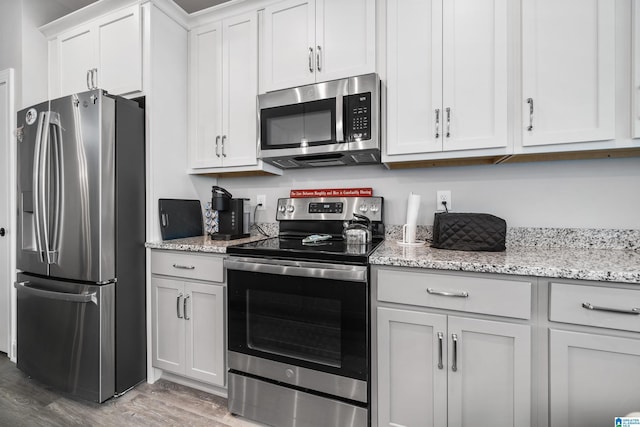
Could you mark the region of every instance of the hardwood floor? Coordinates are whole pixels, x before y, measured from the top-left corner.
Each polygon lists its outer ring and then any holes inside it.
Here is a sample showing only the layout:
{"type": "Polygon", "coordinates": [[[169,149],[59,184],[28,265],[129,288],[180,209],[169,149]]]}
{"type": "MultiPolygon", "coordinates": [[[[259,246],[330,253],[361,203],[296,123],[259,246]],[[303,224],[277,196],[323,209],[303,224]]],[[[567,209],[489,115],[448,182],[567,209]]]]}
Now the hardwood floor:
{"type": "Polygon", "coordinates": [[[164,426],[253,427],[257,425],[233,416],[226,410],[226,399],[160,379],[154,384],[142,383],[119,398],[113,398],[102,404],[93,403],[74,399],[66,395],[60,394],[30,378],[17,369],[16,365],[10,362],[5,353],[0,353],[0,426],[25,427],[44,426],[42,427],[95,426],[113,427],[164,426]]]}

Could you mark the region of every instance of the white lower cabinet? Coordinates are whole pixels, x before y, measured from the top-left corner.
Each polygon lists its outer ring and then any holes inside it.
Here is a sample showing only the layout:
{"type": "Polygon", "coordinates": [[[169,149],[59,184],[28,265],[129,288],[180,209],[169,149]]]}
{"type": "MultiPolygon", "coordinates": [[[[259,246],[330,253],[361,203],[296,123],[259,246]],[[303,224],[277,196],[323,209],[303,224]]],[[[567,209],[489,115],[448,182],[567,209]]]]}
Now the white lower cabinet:
{"type": "Polygon", "coordinates": [[[602,426],[614,425],[613,418],[640,411],[640,333],[640,290],[619,288],[611,286],[587,286],[569,283],[550,283],[550,319],[552,323],[549,332],[549,395],[550,427],[602,426]]]}
{"type": "Polygon", "coordinates": [[[222,273],[222,258],[214,255],[192,255],[174,254],[164,251],[155,251],[152,256],[152,272],[151,289],[152,295],[152,354],[153,366],[169,372],[221,387],[225,386],[225,344],[224,337],[225,287],[223,282],[216,283],[209,280],[216,280],[215,275],[204,277],[210,281],[193,281],[194,271],[201,269],[204,273],[219,268],[222,273]],[[167,267],[175,269],[178,276],[184,269],[186,277],[178,277],[163,276],[157,273],[166,274],[167,267]]]}
{"type": "MultiPolygon", "coordinates": [[[[517,291],[510,296],[524,301],[512,301],[515,306],[522,304],[529,309],[527,317],[531,314],[531,284],[527,282],[507,281],[451,275],[422,273],[417,270],[381,270],[374,272],[378,280],[374,287],[377,293],[376,311],[377,379],[377,426],[531,426],[531,328],[529,324],[501,318],[482,319],[463,316],[466,304],[474,312],[482,311],[482,307],[474,306],[474,300],[497,299],[495,307],[509,306],[498,291],[507,283],[517,291]],[[442,311],[428,313],[427,309],[445,306],[450,303],[461,308],[462,313],[442,311]],[[423,300],[414,292],[418,286],[422,286],[423,300]],[[483,286],[478,287],[476,281],[480,281],[483,286]]],[[[486,311],[491,312],[491,305],[486,305],[486,311]]]]}

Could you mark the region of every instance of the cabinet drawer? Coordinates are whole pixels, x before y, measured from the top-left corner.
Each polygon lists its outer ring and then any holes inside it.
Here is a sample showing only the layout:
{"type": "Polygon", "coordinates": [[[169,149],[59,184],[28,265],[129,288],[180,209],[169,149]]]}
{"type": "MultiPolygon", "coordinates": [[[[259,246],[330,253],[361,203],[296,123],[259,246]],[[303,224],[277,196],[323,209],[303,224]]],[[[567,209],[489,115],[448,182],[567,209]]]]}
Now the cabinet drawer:
{"type": "Polygon", "coordinates": [[[191,254],[159,250],[153,250],[151,256],[151,270],[153,274],[173,276],[209,281],[224,282],[223,257],[213,255],[191,254]]]}
{"type": "Polygon", "coordinates": [[[551,283],[550,300],[550,320],[560,322],[631,331],[640,332],[640,290],[614,288],[610,287],[588,286],[555,283],[551,283]]]}
{"type": "Polygon", "coordinates": [[[387,270],[378,270],[378,300],[383,301],[460,311],[526,319],[531,317],[531,282],[485,278],[480,278],[407,271],[387,270]]]}

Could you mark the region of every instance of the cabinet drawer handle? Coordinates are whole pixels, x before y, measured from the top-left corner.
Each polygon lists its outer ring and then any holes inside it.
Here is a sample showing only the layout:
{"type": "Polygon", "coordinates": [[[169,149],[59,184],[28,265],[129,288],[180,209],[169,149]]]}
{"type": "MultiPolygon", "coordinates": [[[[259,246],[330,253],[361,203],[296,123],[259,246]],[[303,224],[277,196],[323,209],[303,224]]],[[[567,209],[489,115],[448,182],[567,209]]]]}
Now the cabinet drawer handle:
{"type": "Polygon", "coordinates": [[[179,269],[194,270],[195,268],[195,266],[175,264],[173,264],[173,267],[179,269]]]}
{"type": "Polygon", "coordinates": [[[183,302],[183,311],[185,320],[190,320],[190,317],[188,317],[187,312],[187,302],[190,297],[188,294],[184,299],[183,302]]]}
{"type": "Polygon", "coordinates": [[[435,138],[438,139],[440,135],[439,133],[440,117],[440,109],[435,109],[435,138]]]}
{"type": "Polygon", "coordinates": [[[314,72],[313,61],[313,48],[311,47],[309,47],[308,62],[308,66],[310,73],[312,73],[314,72]]]}
{"type": "Polygon", "coordinates": [[[458,338],[456,334],[452,334],[453,355],[452,364],[452,371],[457,371],[457,350],[458,338]]]}
{"type": "Polygon", "coordinates": [[[610,312],[624,314],[636,315],[640,315],[640,308],[631,308],[630,310],[613,308],[597,306],[595,306],[587,302],[582,303],[582,307],[589,310],[610,312]]]}
{"type": "Polygon", "coordinates": [[[442,291],[436,290],[432,288],[427,288],[427,293],[434,295],[446,296],[451,297],[458,297],[467,298],[469,297],[469,293],[465,291],[455,292],[442,291]]]}
{"type": "Polygon", "coordinates": [[[534,102],[532,98],[527,98],[526,102],[529,104],[529,126],[527,127],[527,131],[532,131],[533,129],[533,124],[534,106],[534,102]]]}
{"type": "Polygon", "coordinates": [[[438,332],[437,334],[438,340],[438,369],[443,369],[443,338],[444,336],[442,332],[438,332]]]}
{"type": "Polygon", "coordinates": [[[184,318],[183,317],[180,311],[180,299],[182,298],[183,294],[181,293],[177,296],[176,305],[176,309],[177,317],[180,319],[184,318]]]}

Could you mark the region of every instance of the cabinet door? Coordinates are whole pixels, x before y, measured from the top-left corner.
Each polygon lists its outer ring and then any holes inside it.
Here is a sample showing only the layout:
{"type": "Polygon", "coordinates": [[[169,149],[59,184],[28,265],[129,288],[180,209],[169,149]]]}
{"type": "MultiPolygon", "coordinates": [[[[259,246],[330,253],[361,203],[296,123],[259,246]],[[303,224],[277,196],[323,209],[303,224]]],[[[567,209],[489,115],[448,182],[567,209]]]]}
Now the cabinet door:
{"type": "Polygon", "coordinates": [[[387,0],[387,123],[386,154],[391,155],[442,151],[442,91],[441,87],[442,75],[442,0],[387,0]]]}
{"type": "Polygon", "coordinates": [[[508,124],[507,111],[508,102],[507,93],[508,74],[507,69],[507,0],[443,0],[443,71],[442,75],[443,101],[443,139],[442,146],[444,151],[455,150],[503,147],[507,145],[508,124]]]}
{"type": "Polygon", "coordinates": [[[222,129],[222,29],[220,21],[212,24],[194,29],[190,32],[189,40],[190,70],[190,103],[189,150],[190,164],[192,168],[218,167],[222,165],[221,145],[222,129]]]}
{"type": "Polygon", "coordinates": [[[632,3],[632,50],[632,66],[633,70],[632,81],[632,138],[640,138],[640,5],[637,0],[632,3]]]}
{"type": "Polygon", "coordinates": [[[223,21],[223,59],[224,63],[222,84],[223,92],[222,100],[224,131],[221,150],[224,166],[232,166],[253,165],[257,164],[257,137],[256,112],[257,106],[256,97],[258,92],[257,85],[258,76],[257,53],[257,14],[253,12],[223,21]]]}
{"type": "Polygon", "coordinates": [[[378,346],[378,426],[447,426],[446,414],[447,399],[446,392],[446,362],[447,358],[446,343],[446,316],[386,308],[377,308],[378,346]]]}
{"type": "Polygon", "coordinates": [[[98,53],[97,74],[98,86],[114,94],[121,95],[142,90],[142,40],[140,10],[138,4],[122,11],[111,14],[97,23],[98,47],[98,53]]]}
{"type": "Polygon", "coordinates": [[[557,330],[551,329],[550,334],[550,382],[549,386],[550,398],[550,419],[552,427],[567,427],[613,425],[614,418],[640,409],[640,340],[557,330]]]}
{"type": "Polygon", "coordinates": [[[315,0],[286,0],[264,8],[264,19],[265,24],[264,33],[263,53],[264,65],[264,90],[269,91],[313,83],[315,79],[316,59],[315,28],[315,0]]]}
{"type": "Polygon", "coordinates": [[[182,281],[152,277],[152,321],[153,349],[152,354],[153,366],[180,374],[185,374],[185,325],[183,309],[184,293],[184,286],[182,281]]]}
{"type": "Polygon", "coordinates": [[[184,314],[187,338],[186,343],[187,352],[186,375],[205,382],[221,386],[225,385],[225,367],[224,356],[225,352],[224,329],[224,287],[210,284],[188,283],[186,287],[186,302],[184,306],[184,314]]]}
{"type": "Polygon", "coordinates": [[[59,82],[60,96],[86,91],[90,88],[88,71],[97,66],[95,57],[96,37],[95,30],[88,26],[87,26],[62,34],[58,38],[59,68],[59,82]]]}
{"type": "Polygon", "coordinates": [[[449,316],[448,320],[449,344],[448,407],[448,425],[452,427],[461,426],[529,426],[531,415],[531,337],[530,326],[449,316]],[[457,341],[452,340],[455,334],[457,341]]]}
{"type": "Polygon", "coordinates": [[[522,146],[604,140],[614,138],[615,90],[615,2],[608,0],[523,0],[522,6],[523,108],[522,146]]]}
{"type": "Polygon", "coordinates": [[[376,20],[375,1],[367,0],[317,0],[316,11],[316,81],[326,81],[375,72],[375,24],[376,20]]]}

